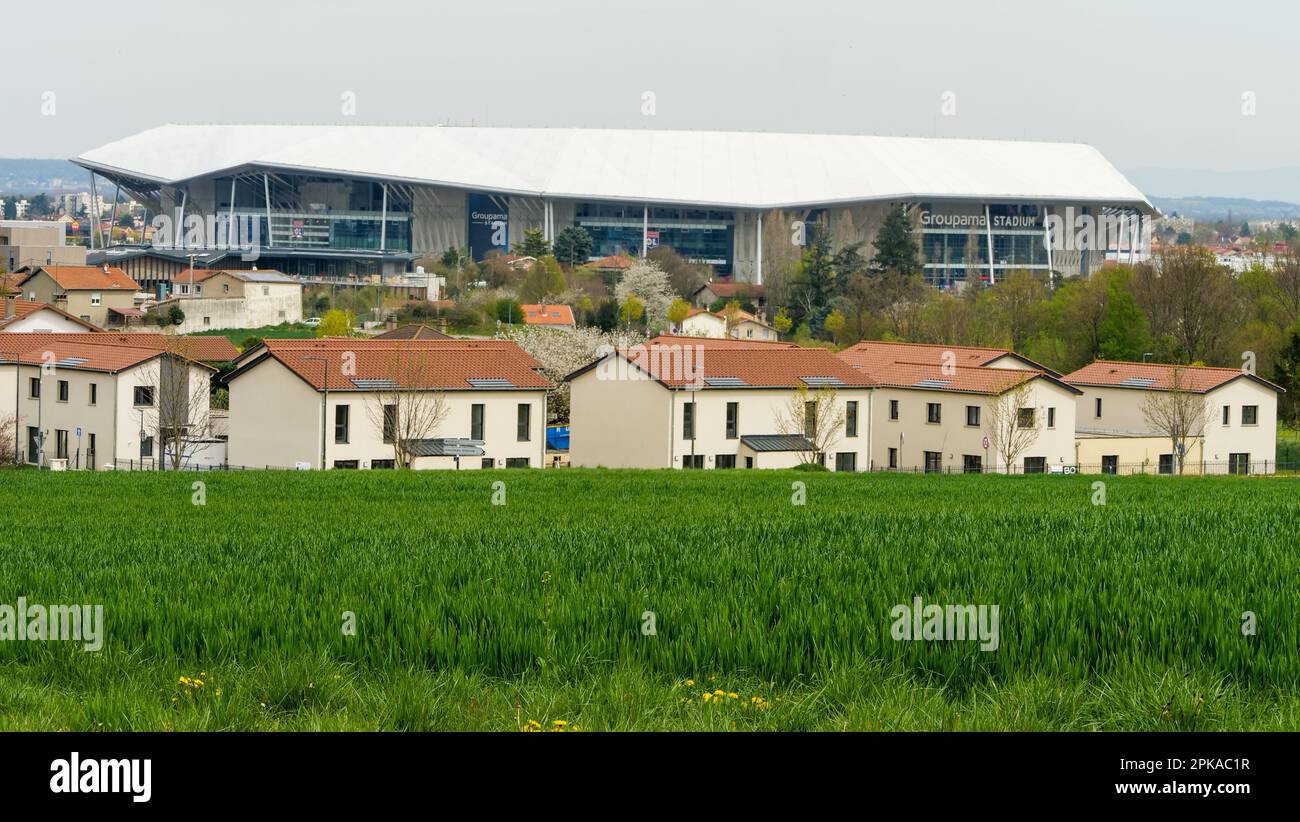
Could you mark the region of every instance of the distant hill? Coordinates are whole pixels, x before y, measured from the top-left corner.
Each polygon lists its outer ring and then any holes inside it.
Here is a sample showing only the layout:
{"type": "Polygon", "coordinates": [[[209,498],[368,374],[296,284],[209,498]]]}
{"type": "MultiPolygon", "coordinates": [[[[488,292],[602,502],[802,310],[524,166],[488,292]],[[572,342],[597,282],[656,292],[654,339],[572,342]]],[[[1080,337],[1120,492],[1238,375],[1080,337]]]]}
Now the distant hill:
{"type": "Polygon", "coordinates": [[[0,194],[9,193],[33,194],[43,192],[89,190],[89,176],[87,171],[65,160],[33,159],[0,159],[0,194]]]}
{"type": "Polygon", "coordinates": [[[1230,217],[1234,221],[1289,219],[1300,217],[1300,204],[1273,200],[1257,200],[1227,197],[1165,197],[1149,194],[1148,199],[1166,216],[1174,213],[1200,221],[1210,222],[1230,217]]]}
{"type": "Polygon", "coordinates": [[[1300,167],[1287,167],[1241,171],[1218,171],[1199,169],[1148,168],[1126,169],[1125,174],[1132,183],[1144,192],[1170,198],[1238,198],[1261,201],[1300,202],[1300,167]]]}

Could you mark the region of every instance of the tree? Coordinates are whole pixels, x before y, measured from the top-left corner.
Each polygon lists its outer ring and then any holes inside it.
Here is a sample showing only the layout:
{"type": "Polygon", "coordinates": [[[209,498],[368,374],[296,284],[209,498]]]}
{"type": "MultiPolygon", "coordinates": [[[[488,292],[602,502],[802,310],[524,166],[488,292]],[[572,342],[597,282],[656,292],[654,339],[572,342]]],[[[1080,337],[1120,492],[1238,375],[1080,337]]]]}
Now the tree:
{"type": "Polygon", "coordinates": [[[1212,358],[1219,344],[1240,321],[1233,276],[1217,262],[1212,252],[1203,247],[1174,248],[1163,252],[1154,265],[1144,264],[1136,267],[1133,278],[1133,290],[1138,305],[1150,319],[1152,334],[1169,342],[1170,354],[1184,363],[1212,358]]]}
{"type": "Polygon", "coordinates": [[[593,240],[586,230],[579,226],[569,226],[560,232],[554,243],[554,255],[558,261],[571,267],[578,265],[587,261],[591,254],[593,246],[593,240]]]}
{"type": "Polygon", "coordinates": [[[872,267],[876,272],[893,271],[906,275],[919,273],[921,268],[918,258],[918,252],[911,223],[902,205],[895,205],[886,216],[873,243],[875,251],[872,261],[872,267]]]}
{"type": "Polygon", "coordinates": [[[710,268],[706,265],[692,263],[670,247],[661,245],[650,249],[647,253],[646,258],[660,267],[667,275],[672,288],[678,295],[690,296],[701,286],[708,282],[710,277],[710,268]]]}
{"type": "Polygon", "coordinates": [[[690,303],[685,300],[678,298],[671,303],[668,313],[669,322],[676,328],[680,329],[681,325],[688,316],[692,307],[690,303]]]}
{"type": "Polygon", "coordinates": [[[787,334],[793,326],[793,322],[786,307],[781,307],[776,314],[773,321],[773,328],[781,335],[787,334]]]}
{"type": "Polygon", "coordinates": [[[0,416],[0,465],[17,464],[18,455],[15,449],[15,433],[17,422],[13,414],[0,416]]]}
{"type": "Polygon", "coordinates": [[[593,324],[601,330],[607,332],[615,330],[619,321],[619,303],[613,298],[602,300],[596,311],[593,324]]]}
{"type": "Polygon", "coordinates": [[[546,255],[539,258],[531,266],[520,293],[523,300],[530,303],[555,302],[568,289],[568,285],[558,261],[552,256],[546,255]]]}
{"type": "Polygon", "coordinates": [[[1171,369],[1169,389],[1146,391],[1142,403],[1142,412],[1145,420],[1155,431],[1165,436],[1170,440],[1178,474],[1183,474],[1188,441],[1202,436],[1210,418],[1209,406],[1204,394],[1193,390],[1188,372],[1184,368],[1176,366],[1171,369]]]}
{"type": "Polygon", "coordinates": [[[1118,273],[1111,276],[1106,286],[1105,306],[1097,330],[1097,352],[1102,358],[1117,360],[1140,360],[1150,349],[1149,325],[1147,319],[1138,307],[1132,293],[1128,288],[1127,277],[1118,273]]]}
{"type": "Polygon", "coordinates": [[[543,364],[541,372],[553,386],[548,390],[546,405],[549,424],[562,424],[570,421],[570,385],[564,378],[597,359],[602,353],[645,343],[645,337],[642,333],[620,331],[606,332],[590,327],[574,329],[561,327],[547,328],[532,326],[517,326],[503,335],[543,364]]]}
{"type": "Polygon", "coordinates": [[[523,241],[512,245],[512,252],[518,255],[539,258],[550,255],[551,251],[550,244],[545,238],[545,232],[539,228],[525,229],[525,236],[523,241]]]}
{"type": "Polygon", "coordinates": [[[836,291],[836,273],[830,243],[829,232],[823,228],[813,233],[812,242],[805,251],[796,272],[792,285],[799,322],[808,324],[810,331],[815,335],[821,333],[825,316],[829,311],[829,304],[836,291]]]}
{"type": "Polygon", "coordinates": [[[351,336],[355,324],[355,317],[351,311],[337,309],[333,309],[325,313],[316,329],[316,337],[336,337],[351,336]]]}
{"type": "Polygon", "coordinates": [[[1037,440],[1039,434],[1030,379],[1026,379],[987,400],[988,436],[990,446],[999,458],[1005,471],[1010,473],[1017,458],[1037,440]]]}
{"type": "Polygon", "coordinates": [[[522,324],[524,320],[524,312],[519,301],[509,298],[500,298],[495,301],[492,308],[493,315],[499,322],[509,324],[522,324]]]}
{"type": "Polygon", "coordinates": [[[630,329],[633,322],[639,321],[645,312],[645,306],[641,299],[634,294],[629,294],[623,302],[620,309],[619,318],[630,329]]]}
{"type": "Polygon", "coordinates": [[[382,433],[383,442],[393,446],[394,466],[400,469],[411,468],[419,441],[432,438],[450,411],[443,392],[429,388],[433,383],[433,369],[428,350],[397,348],[386,353],[383,374],[389,387],[379,389],[367,405],[367,413],[373,426],[382,433]]]}
{"type": "Polygon", "coordinates": [[[742,309],[738,300],[733,299],[724,306],[722,313],[725,323],[725,333],[729,338],[739,324],[742,309]]]}
{"type": "Polygon", "coordinates": [[[986,291],[1007,334],[1012,350],[1023,352],[1026,343],[1039,331],[1043,305],[1047,297],[1046,285],[1040,277],[1028,271],[1016,270],[986,291]]]}
{"type": "Polygon", "coordinates": [[[118,221],[118,227],[125,229],[134,229],[134,219],[130,213],[121,215],[118,221]]]}
{"type": "Polygon", "coordinates": [[[1279,396],[1279,418],[1293,427],[1300,426],[1300,324],[1290,330],[1288,343],[1278,355],[1274,365],[1274,381],[1287,392],[1279,396]]]}
{"type": "Polygon", "coordinates": [[[799,452],[800,463],[824,463],[825,456],[837,440],[846,420],[846,411],[844,405],[837,402],[837,393],[834,388],[828,387],[813,389],[801,383],[793,392],[782,411],[778,412],[776,423],[778,432],[784,435],[802,437],[808,445],[799,452]]]}
{"type": "Polygon", "coordinates": [[[647,260],[640,260],[627,269],[615,290],[615,295],[621,306],[626,303],[628,296],[635,295],[643,308],[647,326],[652,330],[665,330],[668,323],[668,311],[673,301],[677,296],[672,289],[665,272],[654,262],[647,260]]]}
{"type": "Polygon", "coordinates": [[[211,377],[213,370],[194,361],[192,357],[193,338],[181,336],[169,336],[158,357],[141,372],[141,384],[153,388],[153,395],[145,410],[141,412],[141,434],[154,435],[159,449],[159,462],[178,470],[215,442],[210,414],[211,402],[211,377]]]}

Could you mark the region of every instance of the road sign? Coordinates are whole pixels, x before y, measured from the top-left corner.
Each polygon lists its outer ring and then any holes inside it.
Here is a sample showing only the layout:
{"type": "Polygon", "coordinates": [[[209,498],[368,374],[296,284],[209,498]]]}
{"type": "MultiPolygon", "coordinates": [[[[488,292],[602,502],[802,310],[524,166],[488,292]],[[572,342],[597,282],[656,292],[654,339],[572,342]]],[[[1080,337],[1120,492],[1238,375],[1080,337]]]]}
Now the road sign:
{"type": "Polygon", "coordinates": [[[482,455],[483,440],[479,440],[464,438],[448,438],[443,440],[442,449],[444,455],[456,457],[465,456],[478,456],[482,455]]]}
{"type": "Polygon", "coordinates": [[[79,425],[75,430],[75,435],[79,440],[83,435],[83,430],[79,425]]]}

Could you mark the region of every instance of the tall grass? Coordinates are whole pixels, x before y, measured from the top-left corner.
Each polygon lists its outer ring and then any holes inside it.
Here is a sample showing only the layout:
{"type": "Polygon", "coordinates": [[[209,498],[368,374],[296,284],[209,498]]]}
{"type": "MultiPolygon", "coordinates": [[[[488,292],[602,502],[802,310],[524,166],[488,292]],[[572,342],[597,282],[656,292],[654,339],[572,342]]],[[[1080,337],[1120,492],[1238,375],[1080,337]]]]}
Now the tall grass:
{"type": "Polygon", "coordinates": [[[90,655],[63,643],[1,642],[0,666],[71,690],[99,687],[133,665],[174,670],[242,670],[312,661],[366,683],[404,673],[506,679],[543,676],[570,688],[601,671],[634,670],[669,683],[708,671],[791,689],[866,669],[960,699],[992,689],[1047,682],[1142,691],[1144,683],[1188,676],[1248,695],[1294,691],[1300,681],[1300,612],[1293,589],[1300,572],[1296,533],[1300,484],[1289,479],[1107,477],[1107,505],[1092,505],[1092,477],[840,476],[766,472],[569,472],[124,474],[0,473],[0,603],[102,603],[105,607],[106,649],[90,655]],[[981,652],[975,642],[896,642],[890,637],[890,608],[916,596],[928,603],[999,605],[1001,637],[997,652],[981,652]],[[506,482],[507,505],[492,506],[492,481],[506,482]],[[793,481],[807,484],[807,505],[791,505],[793,481]],[[206,506],[190,504],[195,481],[206,482],[206,506]],[[356,614],[357,636],[341,632],[344,611],[356,614]],[[656,635],[641,633],[645,611],[654,612],[656,635]],[[1242,635],[1245,611],[1255,614],[1257,633],[1242,635]]]}

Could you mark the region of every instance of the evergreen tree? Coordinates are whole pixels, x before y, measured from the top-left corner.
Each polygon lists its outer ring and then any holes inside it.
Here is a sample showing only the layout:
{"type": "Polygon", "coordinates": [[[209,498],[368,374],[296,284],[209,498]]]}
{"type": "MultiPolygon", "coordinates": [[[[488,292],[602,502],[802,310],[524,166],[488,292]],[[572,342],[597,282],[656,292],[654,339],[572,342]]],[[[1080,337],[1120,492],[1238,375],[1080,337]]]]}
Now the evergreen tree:
{"type": "Polygon", "coordinates": [[[807,324],[814,335],[821,332],[824,320],[830,308],[830,302],[836,291],[836,271],[830,245],[829,232],[822,230],[814,233],[810,246],[805,250],[794,281],[797,308],[800,312],[799,322],[807,324]]]}
{"type": "Polygon", "coordinates": [[[873,269],[878,272],[893,271],[906,275],[919,273],[921,269],[918,258],[918,251],[911,224],[902,206],[896,204],[887,215],[873,244],[875,252],[872,262],[873,269]]]}
{"type": "Polygon", "coordinates": [[[1275,364],[1273,381],[1285,389],[1286,393],[1279,396],[1279,418],[1293,426],[1300,425],[1300,325],[1291,330],[1287,346],[1278,354],[1275,364]]]}
{"type": "Polygon", "coordinates": [[[513,244],[511,252],[523,256],[529,256],[539,259],[551,253],[550,244],[544,237],[544,232],[541,228],[526,229],[524,241],[513,244]]]}
{"type": "Polygon", "coordinates": [[[554,256],[560,262],[571,267],[585,263],[592,252],[593,244],[591,236],[581,226],[570,226],[561,231],[554,244],[554,256]]]}

